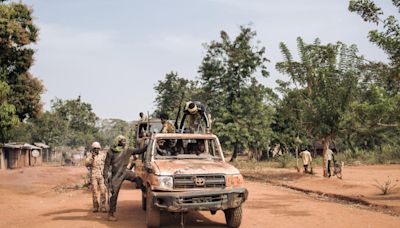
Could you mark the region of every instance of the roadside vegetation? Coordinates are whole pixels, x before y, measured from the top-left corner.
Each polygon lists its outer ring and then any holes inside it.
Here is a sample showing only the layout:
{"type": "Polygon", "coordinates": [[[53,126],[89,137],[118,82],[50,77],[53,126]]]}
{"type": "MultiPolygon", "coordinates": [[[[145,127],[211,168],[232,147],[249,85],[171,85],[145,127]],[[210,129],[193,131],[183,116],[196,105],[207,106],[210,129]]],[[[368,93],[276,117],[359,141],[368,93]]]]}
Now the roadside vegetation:
{"type": "MultiPolygon", "coordinates": [[[[240,26],[236,35],[221,31],[219,38],[204,44],[204,55],[199,65],[196,80],[189,80],[173,71],[167,73],[164,79],[155,83],[154,89],[156,93],[154,116],[167,112],[172,120],[182,105],[181,101],[195,100],[204,103],[212,117],[212,132],[218,135],[224,148],[232,152],[230,161],[235,162],[239,154],[250,152],[256,155],[257,162],[236,161],[239,167],[248,165],[290,168],[296,166],[296,153],[303,149],[319,147],[312,165],[323,165],[326,175],[326,162],[322,157],[330,147],[337,151],[336,160],[346,164],[383,164],[400,162],[400,48],[400,27],[397,16],[386,15],[377,4],[370,0],[350,0],[349,10],[377,28],[369,32],[368,39],[387,54],[388,62],[373,62],[357,50],[357,44],[347,44],[341,41],[326,43],[318,38],[307,40],[297,36],[297,48],[291,51],[285,43],[267,45],[279,45],[283,57],[274,66],[286,78],[277,80],[277,88],[268,88],[261,80],[270,76],[268,50],[257,37],[257,32],[250,26],[240,26]],[[283,155],[272,157],[274,148],[283,155]]],[[[0,0],[0,143],[15,141],[34,142],[44,142],[53,147],[62,146],[76,147],[88,146],[94,139],[107,146],[117,134],[124,134],[133,141],[133,124],[119,119],[100,120],[90,105],[80,97],[66,100],[54,99],[51,110],[44,112],[40,98],[45,89],[45,84],[28,72],[33,62],[35,51],[32,47],[38,40],[38,29],[35,24],[32,9],[23,3],[0,0]]],[[[393,7],[398,11],[400,7],[399,1],[393,0],[393,7]]]]}

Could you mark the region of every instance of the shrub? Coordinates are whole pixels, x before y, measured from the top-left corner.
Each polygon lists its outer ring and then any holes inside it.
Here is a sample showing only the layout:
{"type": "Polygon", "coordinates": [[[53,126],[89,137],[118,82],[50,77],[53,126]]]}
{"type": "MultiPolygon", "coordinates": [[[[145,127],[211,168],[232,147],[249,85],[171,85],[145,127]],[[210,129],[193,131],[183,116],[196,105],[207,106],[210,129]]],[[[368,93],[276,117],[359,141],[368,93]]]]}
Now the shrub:
{"type": "Polygon", "coordinates": [[[289,167],[290,164],[293,164],[293,167],[295,163],[295,159],[294,156],[289,153],[285,153],[287,154],[284,154],[280,156],[275,159],[278,163],[278,167],[281,168],[285,168],[289,167]]]}
{"type": "Polygon", "coordinates": [[[391,193],[391,192],[396,186],[396,184],[392,183],[392,180],[390,179],[386,180],[385,182],[381,183],[377,180],[375,178],[375,184],[372,185],[376,187],[380,190],[381,190],[382,194],[382,195],[386,195],[391,193]]]}

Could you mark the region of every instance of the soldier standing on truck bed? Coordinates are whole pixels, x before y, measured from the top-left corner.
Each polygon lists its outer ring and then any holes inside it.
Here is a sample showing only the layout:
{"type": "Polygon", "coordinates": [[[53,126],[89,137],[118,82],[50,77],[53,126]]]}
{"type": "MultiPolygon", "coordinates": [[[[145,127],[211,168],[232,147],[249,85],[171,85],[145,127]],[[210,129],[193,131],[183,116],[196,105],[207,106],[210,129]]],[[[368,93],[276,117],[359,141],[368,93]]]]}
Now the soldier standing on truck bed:
{"type": "Polygon", "coordinates": [[[114,214],[116,210],[117,200],[120,188],[122,184],[126,177],[128,171],[127,166],[129,162],[131,155],[141,154],[145,152],[147,148],[147,144],[143,148],[137,149],[127,148],[127,141],[125,137],[119,134],[115,140],[112,146],[107,153],[104,168],[103,175],[107,181],[107,187],[111,192],[111,196],[109,200],[109,207],[108,221],[118,221],[114,214]],[[111,172],[109,175],[109,171],[111,172]]]}
{"type": "Polygon", "coordinates": [[[85,161],[85,166],[90,168],[91,170],[92,197],[93,201],[93,212],[98,212],[100,207],[100,212],[106,212],[106,189],[103,174],[104,163],[106,155],[104,151],[100,151],[101,149],[100,143],[94,141],[91,146],[91,150],[87,157],[85,161]],[[98,199],[100,193],[100,205],[98,199]]]}

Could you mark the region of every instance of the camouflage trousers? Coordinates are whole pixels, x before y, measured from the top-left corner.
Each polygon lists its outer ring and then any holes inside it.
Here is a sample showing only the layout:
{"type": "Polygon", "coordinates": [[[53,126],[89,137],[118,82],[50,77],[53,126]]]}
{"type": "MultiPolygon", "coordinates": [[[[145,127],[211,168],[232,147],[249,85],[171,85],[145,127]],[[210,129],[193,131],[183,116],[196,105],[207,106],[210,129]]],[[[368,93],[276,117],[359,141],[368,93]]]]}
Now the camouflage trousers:
{"type": "Polygon", "coordinates": [[[122,173],[117,174],[112,177],[111,193],[110,199],[109,212],[110,213],[114,213],[116,210],[117,202],[120,189],[124,180],[129,180],[133,182],[136,181],[136,176],[134,172],[130,170],[127,169],[122,173]]]}
{"type": "Polygon", "coordinates": [[[92,186],[92,190],[93,208],[99,208],[99,205],[101,208],[106,207],[106,185],[105,187],[104,179],[102,175],[92,175],[91,180],[92,186]],[[100,196],[100,205],[98,199],[100,196]]]}

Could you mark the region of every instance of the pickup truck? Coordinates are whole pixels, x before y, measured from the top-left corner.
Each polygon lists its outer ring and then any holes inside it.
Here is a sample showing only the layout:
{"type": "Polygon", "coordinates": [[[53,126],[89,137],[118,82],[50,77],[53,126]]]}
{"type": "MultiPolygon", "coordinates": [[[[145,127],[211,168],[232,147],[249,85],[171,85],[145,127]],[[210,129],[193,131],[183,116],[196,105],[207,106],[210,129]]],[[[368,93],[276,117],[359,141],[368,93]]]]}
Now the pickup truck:
{"type": "Polygon", "coordinates": [[[147,150],[137,161],[135,171],[138,178],[137,185],[142,191],[142,209],[146,211],[146,221],[148,227],[160,227],[160,212],[179,213],[183,214],[189,211],[210,211],[213,215],[219,210],[223,210],[228,227],[240,227],[242,216],[242,203],[246,201],[248,194],[247,189],[243,187],[244,182],[243,178],[238,169],[226,162],[217,136],[210,133],[172,133],[166,134],[158,133],[154,133],[149,140],[147,150]]]}

